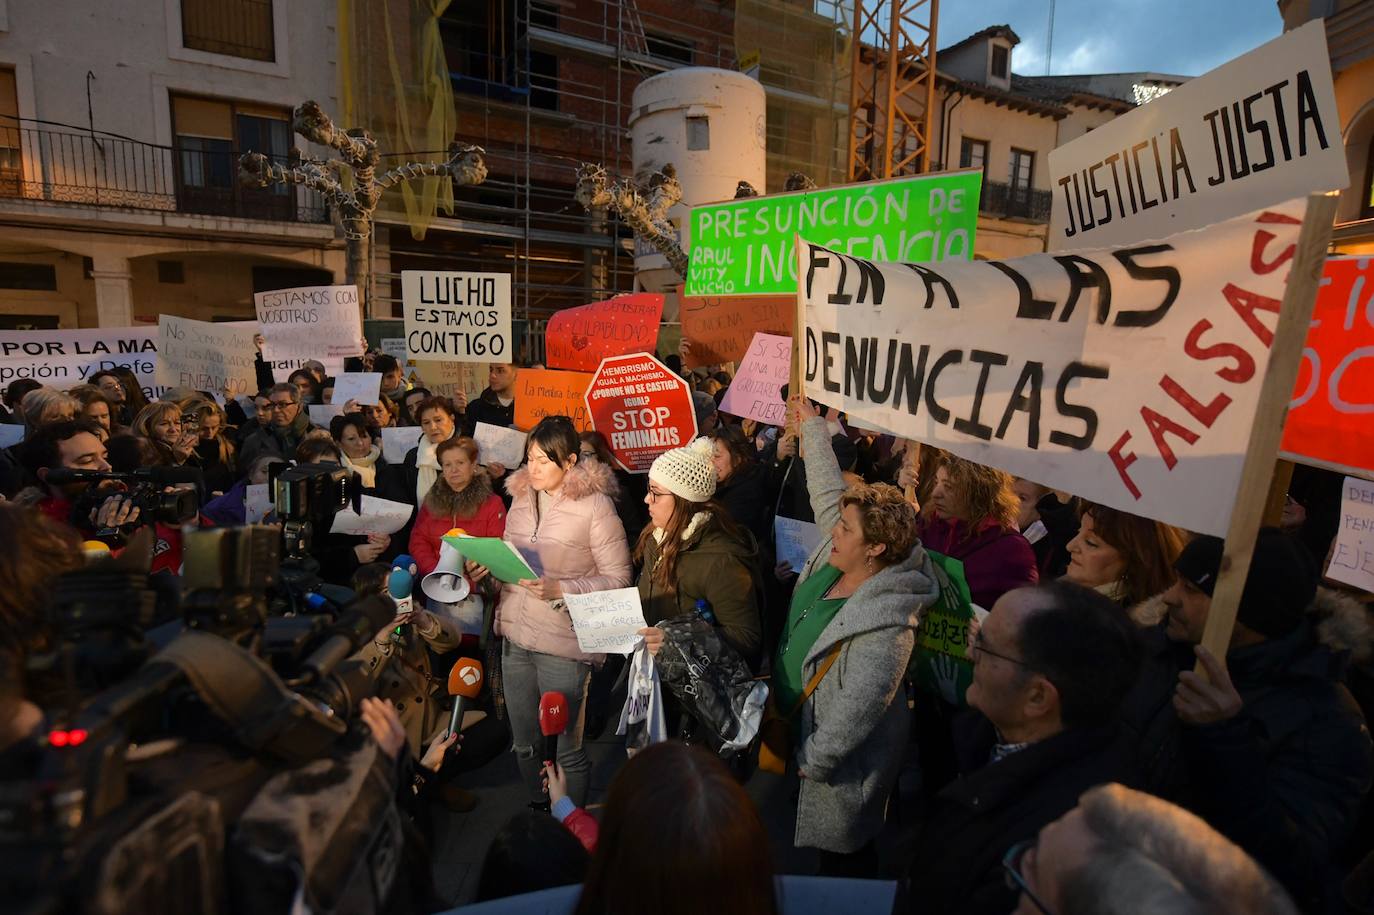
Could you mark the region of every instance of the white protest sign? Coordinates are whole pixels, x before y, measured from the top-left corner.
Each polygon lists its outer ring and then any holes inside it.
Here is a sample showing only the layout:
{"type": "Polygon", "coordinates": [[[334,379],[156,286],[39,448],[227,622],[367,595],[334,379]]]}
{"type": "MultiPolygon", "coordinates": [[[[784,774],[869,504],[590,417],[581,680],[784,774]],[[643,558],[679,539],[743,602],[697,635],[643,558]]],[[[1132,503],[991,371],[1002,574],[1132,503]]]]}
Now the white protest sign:
{"type": "Polygon", "coordinates": [[[380,340],[380,350],[383,354],[390,355],[404,365],[408,358],[405,337],[400,338],[384,338],[380,340]]]}
{"type": "Polygon", "coordinates": [[[638,590],[634,587],[583,594],[565,594],[564,598],[581,650],[589,654],[604,653],[629,654],[641,638],[637,632],[646,626],[638,590]]]}
{"type": "Polygon", "coordinates": [[[486,363],[514,361],[511,323],[511,274],[432,271],[402,271],[402,293],[407,352],[410,359],[486,363]]]}
{"type": "Polygon", "coordinates": [[[330,533],[359,535],[376,534],[393,534],[402,529],[410,519],[413,509],[410,505],[363,494],[360,504],[361,512],[354,512],[351,506],[335,515],[330,533]]]}
{"type": "Polygon", "coordinates": [[[334,404],[307,404],[308,415],[311,423],[324,429],[328,429],[333,418],[344,414],[344,408],[342,403],[334,404]]]}
{"type": "Polygon", "coordinates": [[[158,327],[150,325],[142,327],[0,331],[0,389],[17,379],[28,378],[61,390],[89,381],[92,375],[102,370],[124,365],[132,370],[151,400],[164,393],[156,379],[158,327]]]}
{"type": "Polygon", "coordinates": [[[1326,577],[1374,594],[1374,482],[1346,476],[1343,481],[1340,520],[1330,562],[1326,571],[1326,577]]]}
{"type": "Polygon", "coordinates": [[[336,360],[361,354],[363,337],[360,319],[358,294],[355,285],[290,288],[254,294],[254,303],[261,331],[274,358],[336,360]]]}
{"type": "Polygon", "coordinates": [[[250,484],[246,487],[245,502],[245,523],[259,523],[274,507],[270,490],[269,484],[250,484]]]}
{"type": "Polygon", "coordinates": [[[720,405],[720,411],[771,425],[782,425],[785,421],[785,405],[781,397],[781,388],[788,383],[791,363],[791,337],[756,332],[737,372],[731,382],[720,405]]]}
{"type": "Polygon", "coordinates": [[[7,448],[21,443],[25,437],[26,428],[23,424],[9,423],[0,423],[0,448],[7,448]]]}
{"type": "Polygon", "coordinates": [[[403,463],[407,453],[419,443],[420,431],[417,427],[383,427],[381,433],[384,459],[391,464],[399,464],[403,463]]]}
{"type": "Polygon", "coordinates": [[[1211,224],[1313,192],[1346,188],[1349,180],[1328,55],[1324,20],[1318,18],[1085,134],[1049,153],[1050,184],[1053,194],[1049,247],[1051,251],[1103,247],[1162,237],[1211,224]]]}
{"type": "Polygon", "coordinates": [[[893,433],[1112,507],[1203,533],[1224,536],[1232,513],[1305,201],[1299,201],[1152,244],[1058,256],[1042,254],[1012,260],[924,265],[873,264],[811,245],[800,245],[801,304],[805,309],[804,377],[808,396],[893,433]]]}
{"type": "Polygon", "coordinates": [[[774,534],[776,555],[778,563],[786,563],[794,572],[800,572],[813,551],[818,547],[825,536],[816,523],[787,518],[780,515],[775,518],[774,534]]]}
{"type": "Polygon", "coordinates": [[[158,383],[170,387],[179,387],[210,391],[223,391],[226,387],[235,395],[257,391],[255,364],[257,350],[253,340],[257,325],[253,322],[231,322],[213,323],[159,314],[158,360],[157,373],[158,383]]]}
{"type": "Polygon", "coordinates": [[[517,430],[479,422],[475,426],[473,437],[479,448],[479,459],[481,464],[499,463],[509,469],[514,469],[524,462],[527,433],[517,430]]]}
{"type": "Polygon", "coordinates": [[[360,405],[378,404],[382,374],[373,372],[362,373],[342,373],[336,376],[330,403],[342,405],[353,399],[360,405]]]}

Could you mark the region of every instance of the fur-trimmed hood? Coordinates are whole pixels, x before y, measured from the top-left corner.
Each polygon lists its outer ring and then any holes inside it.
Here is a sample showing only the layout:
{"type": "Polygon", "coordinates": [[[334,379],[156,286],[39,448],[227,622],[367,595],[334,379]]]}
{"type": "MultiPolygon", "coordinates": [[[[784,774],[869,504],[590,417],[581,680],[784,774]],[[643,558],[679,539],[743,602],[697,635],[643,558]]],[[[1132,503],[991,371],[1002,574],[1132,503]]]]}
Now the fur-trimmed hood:
{"type": "MultiPolygon", "coordinates": [[[[592,495],[603,494],[613,499],[619,494],[619,485],[611,468],[600,462],[583,463],[579,461],[565,475],[560,495],[575,501],[592,495]]],[[[527,467],[522,467],[508,477],[505,484],[506,490],[514,499],[523,499],[532,495],[527,467]]]]}
{"type": "Polygon", "coordinates": [[[446,517],[472,517],[494,491],[486,470],[479,468],[474,474],[468,485],[461,492],[455,492],[447,483],[442,475],[437,476],[424,501],[424,507],[436,515],[446,517]]]}
{"type": "MultiPolygon", "coordinates": [[[[1353,663],[1364,663],[1374,656],[1374,627],[1364,606],[1353,598],[1335,589],[1319,587],[1316,596],[1306,611],[1315,629],[1318,642],[1336,652],[1348,652],[1353,663]]],[[[1130,609],[1131,619],[1139,625],[1147,627],[1161,623],[1168,614],[1162,594],[1158,594],[1130,609]]]]}

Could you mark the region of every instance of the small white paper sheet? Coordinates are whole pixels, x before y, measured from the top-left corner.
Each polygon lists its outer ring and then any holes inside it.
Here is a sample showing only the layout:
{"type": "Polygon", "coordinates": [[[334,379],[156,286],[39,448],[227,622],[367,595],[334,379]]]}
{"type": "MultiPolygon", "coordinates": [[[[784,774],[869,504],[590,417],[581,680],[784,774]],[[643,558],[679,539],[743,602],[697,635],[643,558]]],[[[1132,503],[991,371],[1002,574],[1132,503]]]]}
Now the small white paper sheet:
{"type": "Polygon", "coordinates": [[[308,412],[311,423],[324,429],[328,429],[333,418],[342,415],[344,411],[342,403],[338,404],[308,404],[308,412]]]}
{"type": "Polygon", "coordinates": [[[269,484],[249,484],[246,489],[245,508],[245,523],[252,524],[261,522],[264,518],[274,507],[269,484]]]}
{"type": "Polygon", "coordinates": [[[638,590],[634,587],[583,594],[565,594],[564,599],[573,623],[580,648],[586,653],[611,653],[628,655],[642,637],[637,633],[646,626],[638,590]]]}
{"type": "Polygon", "coordinates": [[[409,450],[416,447],[421,433],[417,427],[387,427],[381,429],[384,459],[391,464],[402,464],[409,450]]]}
{"type": "Polygon", "coordinates": [[[475,425],[474,438],[479,447],[479,460],[483,465],[498,462],[508,469],[514,469],[524,463],[527,433],[517,430],[479,422],[475,425]]]}
{"type": "Polygon", "coordinates": [[[361,496],[361,512],[355,513],[351,507],[336,514],[331,529],[331,533],[359,535],[378,534],[393,534],[402,529],[410,519],[413,509],[410,505],[366,495],[361,496]]]}
{"type": "Polygon", "coordinates": [[[800,573],[806,561],[823,539],[823,534],[816,523],[787,518],[779,515],[775,519],[774,531],[776,554],[779,563],[786,563],[794,571],[800,573]]]}
{"type": "Polygon", "coordinates": [[[331,401],[333,405],[344,405],[350,400],[354,400],[360,405],[370,405],[379,403],[381,374],[373,372],[350,372],[336,376],[331,401]]]}
{"type": "Polygon", "coordinates": [[[1374,482],[1348,476],[1343,479],[1340,519],[1335,542],[1331,551],[1331,559],[1326,571],[1326,577],[1355,587],[1367,592],[1374,592],[1374,482]]]}

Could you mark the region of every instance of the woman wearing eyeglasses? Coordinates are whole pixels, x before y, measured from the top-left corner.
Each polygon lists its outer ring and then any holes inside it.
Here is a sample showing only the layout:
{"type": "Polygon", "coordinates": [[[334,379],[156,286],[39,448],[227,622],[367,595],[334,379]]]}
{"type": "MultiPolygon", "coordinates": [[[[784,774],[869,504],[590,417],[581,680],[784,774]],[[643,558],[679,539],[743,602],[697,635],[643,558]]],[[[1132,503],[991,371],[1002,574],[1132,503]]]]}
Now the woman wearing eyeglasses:
{"type": "Polygon", "coordinates": [[[872,876],[876,862],[873,843],[882,827],[886,803],[894,785],[908,734],[909,717],[903,683],[922,613],[938,594],[928,557],[916,535],[915,510],[894,486],[860,484],[848,488],[831,447],[827,423],[803,397],[791,397],[807,456],[806,481],[817,525],[830,534],[803,566],[773,663],[773,705],[778,714],[790,719],[795,768],[801,779],[794,844],[821,849],[821,872],[837,876],[872,876]]]}
{"type": "Polygon", "coordinates": [[[703,436],[687,447],[667,451],[654,461],[648,475],[648,492],[645,499],[650,519],[635,547],[634,558],[641,567],[638,588],[648,628],[644,632],[646,643],[656,653],[664,637],[656,622],[695,612],[699,601],[705,601],[720,628],[722,637],[756,670],[762,643],[759,601],[759,553],[752,536],[732,520],[714,497],[717,484],[712,458],[713,439],[703,436]]]}
{"type": "MultiPolygon", "coordinates": [[[[542,736],[539,724],[540,698],[547,691],[561,692],[567,700],[567,729],[558,741],[557,763],[568,776],[568,795],[577,806],[585,806],[591,765],[582,747],[586,695],[593,665],[601,665],[604,656],[582,652],[563,598],[565,594],[582,594],[627,587],[633,579],[627,542],[612,499],[616,486],[609,466],[579,460],[579,435],[568,416],[542,418],[527,437],[526,462],[505,484],[513,500],[506,518],[504,539],[521,554],[539,578],[503,584],[496,612],[495,632],[502,637],[501,666],[506,708],[510,716],[515,754],[533,806],[548,806],[542,786],[542,736]]],[[[470,562],[466,568],[474,584],[487,576],[487,569],[470,562]]]]}

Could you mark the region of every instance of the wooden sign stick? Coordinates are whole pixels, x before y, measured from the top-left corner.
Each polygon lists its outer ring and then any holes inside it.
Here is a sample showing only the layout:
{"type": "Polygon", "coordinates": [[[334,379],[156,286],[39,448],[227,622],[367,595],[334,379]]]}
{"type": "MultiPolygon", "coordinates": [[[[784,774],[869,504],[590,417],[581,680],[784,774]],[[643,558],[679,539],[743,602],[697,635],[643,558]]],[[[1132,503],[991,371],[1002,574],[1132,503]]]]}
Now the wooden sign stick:
{"type": "MultiPolygon", "coordinates": [[[[1326,257],[1337,201],[1336,196],[1309,195],[1287,282],[1247,450],[1202,643],[1218,659],[1226,658],[1239,604],[1252,559],[1255,541],[1264,515],[1287,410],[1292,395],[1326,257]]],[[[1197,670],[1205,675],[1199,663],[1197,670]]]]}

